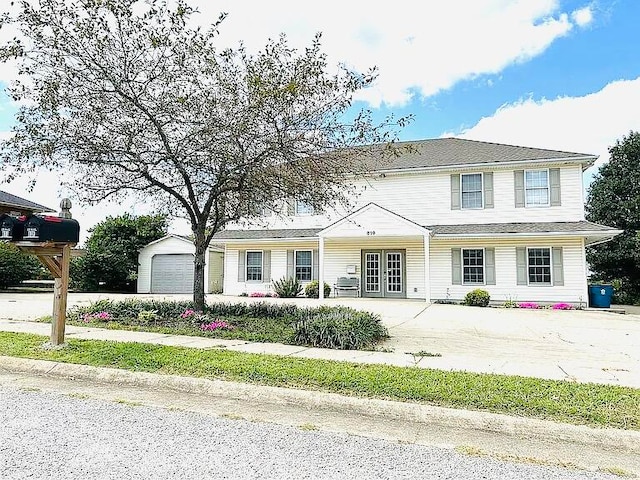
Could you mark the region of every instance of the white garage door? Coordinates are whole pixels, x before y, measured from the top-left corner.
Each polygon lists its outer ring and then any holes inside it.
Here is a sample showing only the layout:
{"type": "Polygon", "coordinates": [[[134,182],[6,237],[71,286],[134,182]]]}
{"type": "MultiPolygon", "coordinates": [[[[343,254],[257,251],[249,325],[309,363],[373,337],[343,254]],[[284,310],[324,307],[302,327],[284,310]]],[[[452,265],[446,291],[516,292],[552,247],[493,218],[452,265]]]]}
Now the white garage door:
{"type": "Polygon", "coordinates": [[[159,254],[152,257],[151,280],[151,293],[193,293],[194,271],[194,256],[191,254],[159,254]]]}

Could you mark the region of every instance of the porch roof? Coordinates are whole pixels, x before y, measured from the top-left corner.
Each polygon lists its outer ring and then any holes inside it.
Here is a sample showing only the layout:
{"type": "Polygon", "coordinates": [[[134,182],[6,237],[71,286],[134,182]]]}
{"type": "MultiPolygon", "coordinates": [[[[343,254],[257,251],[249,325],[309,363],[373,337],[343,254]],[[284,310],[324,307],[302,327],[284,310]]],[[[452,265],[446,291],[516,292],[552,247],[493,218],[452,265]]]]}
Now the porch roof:
{"type": "MultiPolygon", "coordinates": [[[[430,231],[435,238],[451,238],[505,236],[555,235],[580,236],[592,238],[610,238],[622,232],[617,229],[583,220],[574,222],[534,222],[512,223],[466,224],[423,226],[426,230],[430,231]]],[[[228,230],[220,232],[214,236],[214,240],[257,240],[280,239],[318,239],[318,233],[327,229],[315,228],[309,229],[272,229],[250,230],[228,230]]]]}
{"type": "Polygon", "coordinates": [[[227,230],[216,233],[213,238],[215,241],[222,240],[250,240],[285,239],[317,238],[317,233],[323,229],[318,228],[313,228],[309,229],[272,229],[250,230],[227,230]]]}
{"type": "Polygon", "coordinates": [[[478,234],[512,234],[535,233],[597,233],[604,232],[616,234],[622,231],[588,221],[578,221],[576,222],[539,222],[505,223],[471,224],[441,225],[425,226],[433,232],[435,236],[449,236],[451,235],[462,236],[478,234]]]}

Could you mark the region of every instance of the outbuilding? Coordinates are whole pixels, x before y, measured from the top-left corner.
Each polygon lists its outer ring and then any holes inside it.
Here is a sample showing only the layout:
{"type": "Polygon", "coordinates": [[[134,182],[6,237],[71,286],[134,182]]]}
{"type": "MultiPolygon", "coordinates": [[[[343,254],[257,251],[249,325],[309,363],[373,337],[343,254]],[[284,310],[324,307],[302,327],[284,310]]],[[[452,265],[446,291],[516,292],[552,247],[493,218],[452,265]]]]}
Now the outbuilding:
{"type": "MultiPolygon", "coordinates": [[[[195,247],[192,241],[186,237],[174,234],[170,234],[162,238],[150,243],[140,250],[138,260],[138,270],[137,293],[159,293],[168,294],[193,293],[195,247]]],[[[210,246],[206,256],[205,279],[205,293],[218,293],[222,291],[224,275],[223,268],[224,249],[216,246],[210,246]]]]}

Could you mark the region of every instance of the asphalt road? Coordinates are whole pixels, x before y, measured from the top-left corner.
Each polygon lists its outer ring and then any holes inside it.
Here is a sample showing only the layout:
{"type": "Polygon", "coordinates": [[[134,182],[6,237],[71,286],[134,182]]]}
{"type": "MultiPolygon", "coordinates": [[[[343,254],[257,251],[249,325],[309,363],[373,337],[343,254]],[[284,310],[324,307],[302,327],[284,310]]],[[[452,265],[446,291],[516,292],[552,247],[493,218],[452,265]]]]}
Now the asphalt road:
{"type": "Polygon", "coordinates": [[[295,427],[245,421],[188,412],[131,405],[48,392],[31,391],[5,385],[0,387],[0,476],[3,480],[32,479],[182,479],[353,479],[612,479],[617,477],[605,474],[519,463],[504,462],[489,458],[460,454],[453,450],[402,443],[295,427]]]}

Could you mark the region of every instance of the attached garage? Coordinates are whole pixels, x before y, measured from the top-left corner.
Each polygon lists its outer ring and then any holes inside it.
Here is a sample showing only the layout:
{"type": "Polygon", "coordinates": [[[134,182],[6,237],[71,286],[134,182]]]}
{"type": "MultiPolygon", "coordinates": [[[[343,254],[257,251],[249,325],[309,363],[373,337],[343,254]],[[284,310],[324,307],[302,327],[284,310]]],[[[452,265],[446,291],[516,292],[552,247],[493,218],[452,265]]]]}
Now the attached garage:
{"type": "MultiPolygon", "coordinates": [[[[137,292],[142,293],[173,294],[189,294],[193,292],[194,272],[194,256],[195,248],[190,239],[176,235],[169,235],[145,246],[139,253],[137,292]]],[[[223,283],[223,270],[217,266],[223,264],[222,259],[225,251],[221,248],[211,246],[206,256],[205,277],[206,293],[216,293],[223,283]]]]}

